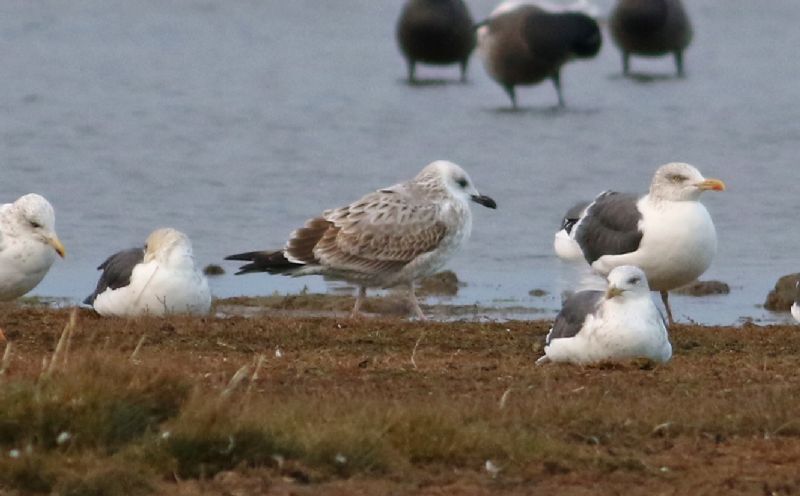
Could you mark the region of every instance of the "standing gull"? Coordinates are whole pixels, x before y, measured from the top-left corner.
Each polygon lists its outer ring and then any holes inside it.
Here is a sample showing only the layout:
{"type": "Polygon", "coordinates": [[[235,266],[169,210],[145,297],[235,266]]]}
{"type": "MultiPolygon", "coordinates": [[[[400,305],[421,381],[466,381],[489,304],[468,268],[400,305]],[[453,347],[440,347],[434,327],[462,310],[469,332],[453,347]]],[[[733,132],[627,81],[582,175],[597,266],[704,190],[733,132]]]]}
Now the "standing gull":
{"type": "Polygon", "coordinates": [[[205,314],[210,310],[211,298],[207,280],[195,267],[191,243],[186,235],[172,228],[161,228],[151,233],[147,239],[144,249],[134,248],[117,252],[97,268],[103,271],[94,292],[83,301],[91,306],[101,315],[131,317],[145,314],[159,316],[178,313],[205,314]]]}
{"type": "Polygon", "coordinates": [[[370,193],[348,206],[324,211],[322,215],[308,220],[303,227],[294,231],[283,249],[276,251],[256,251],[227,256],[227,260],[248,261],[237,273],[262,272],[295,276],[318,275],[344,280],[360,287],[352,314],[357,317],[368,287],[391,287],[401,285],[409,287],[409,300],[417,317],[425,319],[414,293],[414,281],[433,273],[442,267],[470,235],[472,224],[470,200],[493,209],[497,207],[495,201],[478,193],[468,175],[459,165],[446,161],[435,161],[428,165],[412,180],[370,193]]]}
{"type": "Polygon", "coordinates": [[[680,0],[618,0],[610,15],[610,28],[613,40],[622,52],[623,73],[628,76],[630,55],[659,56],[672,53],[674,57],[678,76],[684,76],[683,52],[692,40],[692,28],[688,17],[680,0]]]}
{"type": "Polygon", "coordinates": [[[725,184],[717,179],[707,179],[693,166],[683,163],[669,163],[658,168],[653,178],[649,193],[641,197],[608,191],[602,193],[588,206],[569,234],[579,245],[586,260],[598,273],[607,274],[615,267],[622,265],[634,265],[640,267],[646,275],[651,289],[660,291],[671,326],[674,322],[668,300],[668,291],[693,281],[709,268],[717,248],[717,236],[711,217],[699,198],[704,191],[725,191],[725,184]]]}
{"type": "Polygon", "coordinates": [[[795,299],[790,309],[791,314],[796,321],[800,322],[800,280],[796,285],[796,290],[795,299]]]}
{"type": "Polygon", "coordinates": [[[65,254],[65,249],[55,232],[55,220],[53,207],[45,198],[37,194],[28,194],[21,197],[14,202],[0,206],[0,301],[12,300],[23,295],[33,289],[44,277],[53,263],[57,254],[63,258],[65,254]]]}
{"type": "Polygon", "coordinates": [[[540,5],[513,1],[500,4],[478,28],[478,47],[487,73],[502,86],[511,100],[513,108],[517,108],[515,86],[537,84],[547,79],[552,81],[557,92],[559,107],[564,105],[560,76],[561,66],[575,58],[592,58],[598,53],[602,43],[602,36],[597,22],[586,14],[574,11],[551,11],[540,5]]]}
{"type": "Polygon", "coordinates": [[[545,353],[536,363],[563,362],[586,364],[609,360],[617,360],[631,358],[646,358],[659,362],[666,362],[671,358],[672,350],[663,318],[653,303],[645,274],[639,267],[625,265],[614,268],[608,275],[607,291],[586,290],[575,293],[566,300],[546,338],[545,353]]]}
{"type": "Polygon", "coordinates": [[[465,81],[468,60],[476,44],[476,38],[472,18],[466,5],[462,0],[408,0],[403,9],[397,24],[396,34],[398,43],[407,62],[409,83],[416,82],[415,68],[417,62],[439,65],[460,64],[461,82],[465,81]]]}

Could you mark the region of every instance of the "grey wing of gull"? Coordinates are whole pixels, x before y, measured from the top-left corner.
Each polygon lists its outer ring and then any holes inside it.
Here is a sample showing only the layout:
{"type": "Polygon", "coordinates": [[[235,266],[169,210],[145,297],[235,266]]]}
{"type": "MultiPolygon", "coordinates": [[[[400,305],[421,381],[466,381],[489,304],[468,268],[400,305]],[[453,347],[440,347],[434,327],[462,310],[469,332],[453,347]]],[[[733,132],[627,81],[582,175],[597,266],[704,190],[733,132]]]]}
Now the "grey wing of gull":
{"type": "Polygon", "coordinates": [[[118,252],[112,255],[101,264],[97,269],[103,271],[94,292],[83,301],[84,304],[92,305],[97,296],[102,293],[107,289],[116,289],[126,286],[130,283],[131,274],[135,266],[143,261],[144,257],[144,250],[141,248],[133,248],[118,252]]]}
{"type": "Polygon", "coordinates": [[[604,295],[604,291],[590,290],[584,290],[576,293],[569,297],[565,302],[555,320],[552,329],[547,335],[545,343],[549,345],[553,339],[566,338],[574,337],[581,329],[588,315],[594,312],[604,295]]]}
{"type": "Polygon", "coordinates": [[[591,202],[586,201],[582,201],[572,206],[566,213],[562,220],[561,229],[566,231],[569,234],[574,226],[580,219],[583,215],[586,208],[591,202]]]}
{"type": "Polygon", "coordinates": [[[575,227],[576,231],[574,237],[581,248],[587,261],[591,264],[603,255],[617,255],[637,251],[642,238],[642,233],[639,228],[641,216],[637,206],[638,198],[633,195],[609,191],[601,194],[588,206],[584,215],[575,227]]]}

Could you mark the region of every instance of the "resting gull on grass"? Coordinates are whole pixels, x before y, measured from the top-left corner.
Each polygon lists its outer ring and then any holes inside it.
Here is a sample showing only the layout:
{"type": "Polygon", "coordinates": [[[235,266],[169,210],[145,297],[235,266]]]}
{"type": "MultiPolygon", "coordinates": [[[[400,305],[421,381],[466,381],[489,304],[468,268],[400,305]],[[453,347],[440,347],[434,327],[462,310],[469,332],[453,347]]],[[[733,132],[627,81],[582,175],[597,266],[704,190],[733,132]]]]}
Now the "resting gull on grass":
{"type": "Polygon", "coordinates": [[[669,163],[658,168],[653,178],[649,193],[641,197],[609,191],[603,192],[590,203],[571,230],[570,235],[577,243],[585,258],[594,270],[605,275],[619,265],[634,265],[640,267],[647,276],[651,290],[660,291],[670,325],[674,323],[668,300],[668,291],[692,282],[709,268],[717,248],[717,238],[715,228],[709,213],[699,200],[700,195],[706,190],[725,191],[725,184],[717,179],[707,179],[693,166],[683,163],[669,163]]]}
{"type": "Polygon", "coordinates": [[[151,233],[147,239],[144,249],[136,248],[120,251],[110,257],[97,268],[103,271],[94,292],[84,300],[85,304],[91,305],[100,315],[109,316],[132,317],[145,314],[159,316],[178,313],[205,314],[210,310],[211,298],[207,280],[195,267],[191,243],[186,235],[172,228],[161,228],[151,233]]]}
{"type": "Polygon", "coordinates": [[[370,193],[348,206],[324,211],[322,215],[308,220],[303,227],[294,231],[283,249],[276,251],[254,251],[228,256],[227,260],[248,261],[237,273],[264,272],[294,276],[319,275],[347,281],[359,287],[352,315],[357,317],[368,287],[390,287],[403,285],[409,287],[409,300],[417,318],[425,318],[414,294],[414,281],[438,271],[468,238],[472,227],[472,216],[468,202],[472,201],[493,209],[497,207],[495,201],[477,191],[468,175],[459,165],[446,161],[435,161],[425,167],[414,179],[370,193]]]}
{"type": "Polygon", "coordinates": [[[652,301],[646,277],[643,271],[637,267],[625,265],[614,268],[608,275],[607,291],[586,290],[575,293],[566,300],[546,338],[545,353],[536,363],[563,362],[587,364],[610,360],[645,358],[660,362],[667,362],[673,353],[663,318],[652,301]]]}
{"type": "Polygon", "coordinates": [[[45,198],[37,194],[28,194],[21,197],[14,202],[0,206],[0,301],[12,300],[23,295],[33,289],[44,277],[53,263],[57,254],[63,258],[65,254],[65,249],[55,232],[55,220],[53,207],[45,198]]]}

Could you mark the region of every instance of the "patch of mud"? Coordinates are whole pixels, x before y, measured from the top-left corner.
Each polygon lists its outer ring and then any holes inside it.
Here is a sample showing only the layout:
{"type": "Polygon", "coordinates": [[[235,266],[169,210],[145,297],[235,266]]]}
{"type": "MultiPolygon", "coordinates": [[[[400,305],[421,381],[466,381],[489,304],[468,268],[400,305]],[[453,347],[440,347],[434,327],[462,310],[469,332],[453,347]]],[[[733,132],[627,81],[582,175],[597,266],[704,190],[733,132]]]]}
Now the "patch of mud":
{"type": "Polygon", "coordinates": [[[699,280],[674,290],[674,293],[689,296],[697,297],[713,295],[724,295],[730,293],[730,287],[728,284],[721,281],[712,280],[702,281],[699,280]]]}
{"type": "Polygon", "coordinates": [[[225,271],[223,267],[217,264],[210,264],[205,266],[203,270],[203,274],[207,276],[215,276],[224,275],[225,271]]]}
{"type": "MultiPolygon", "coordinates": [[[[345,317],[349,315],[356,300],[350,295],[338,294],[301,293],[289,295],[274,295],[258,297],[235,297],[215,300],[213,310],[218,316],[254,316],[272,314],[300,317],[345,317]]],[[[462,320],[505,319],[539,316],[548,311],[546,309],[519,305],[486,306],[477,304],[471,305],[457,305],[444,303],[428,304],[421,303],[421,307],[428,318],[445,321],[458,319],[462,320]]],[[[413,313],[404,290],[395,290],[381,296],[368,297],[364,302],[361,309],[364,314],[382,317],[407,317],[413,313]]]]}
{"type": "Polygon", "coordinates": [[[417,286],[417,294],[421,296],[456,296],[460,287],[466,286],[466,283],[461,282],[454,272],[448,270],[440,272],[428,277],[423,278],[417,286]]]}
{"type": "Polygon", "coordinates": [[[793,273],[781,277],[776,283],[774,288],[770,291],[764,304],[764,308],[768,310],[775,311],[788,312],[797,295],[797,284],[800,279],[800,273],[793,273]]]}

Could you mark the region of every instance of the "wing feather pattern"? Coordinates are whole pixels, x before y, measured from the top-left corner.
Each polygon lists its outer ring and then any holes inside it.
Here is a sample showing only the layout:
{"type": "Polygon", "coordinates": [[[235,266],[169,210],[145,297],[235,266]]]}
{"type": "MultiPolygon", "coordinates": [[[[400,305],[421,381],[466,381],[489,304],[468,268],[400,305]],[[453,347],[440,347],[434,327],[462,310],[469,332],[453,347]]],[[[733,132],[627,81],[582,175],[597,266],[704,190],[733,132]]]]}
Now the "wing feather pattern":
{"type": "Polygon", "coordinates": [[[96,297],[108,289],[117,289],[129,285],[132,272],[135,266],[144,261],[144,250],[141,248],[133,248],[121,251],[112,255],[103,262],[97,269],[103,271],[94,292],[82,302],[89,305],[93,304],[96,297]]]}
{"type": "Polygon", "coordinates": [[[558,315],[557,315],[552,328],[546,338],[546,346],[554,339],[575,337],[581,329],[588,315],[594,312],[605,294],[601,291],[591,290],[584,290],[574,294],[567,299],[558,315]]]}
{"type": "Polygon", "coordinates": [[[603,255],[617,255],[637,251],[642,238],[642,233],[638,227],[642,217],[637,206],[638,198],[633,195],[609,191],[601,194],[587,208],[585,214],[575,226],[576,231],[574,237],[580,246],[587,261],[591,264],[603,255]]]}
{"type": "Polygon", "coordinates": [[[438,207],[436,203],[414,203],[410,196],[397,190],[389,189],[369,194],[349,206],[325,212],[324,217],[333,224],[313,250],[320,264],[336,270],[360,272],[366,271],[371,273],[398,270],[421,255],[436,249],[447,233],[447,226],[437,219],[438,207]]]}
{"type": "Polygon", "coordinates": [[[572,230],[575,224],[579,221],[590,202],[585,201],[581,201],[572,206],[566,213],[561,224],[561,229],[566,231],[569,234],[572,230]]]}
{"type": "Polygon", "coordinates": [[[319,267],[321,273],[331,272],[356,276],[363,273],[368,277],[400,270],[419,256],[436,249],[447,234],[447,226],[438,219],[438,204],[434,202],[419,203],[404,190],[404,184],[374,192],[347,206],[325,211],[322,216],[308,220],[303,227],[294,231],[282,251],[249,252],[225,257],[232,260],[243,260],[253,262],[242,267],[238,273],[258,271],[291,274],[307,268],[319,267]]]}

